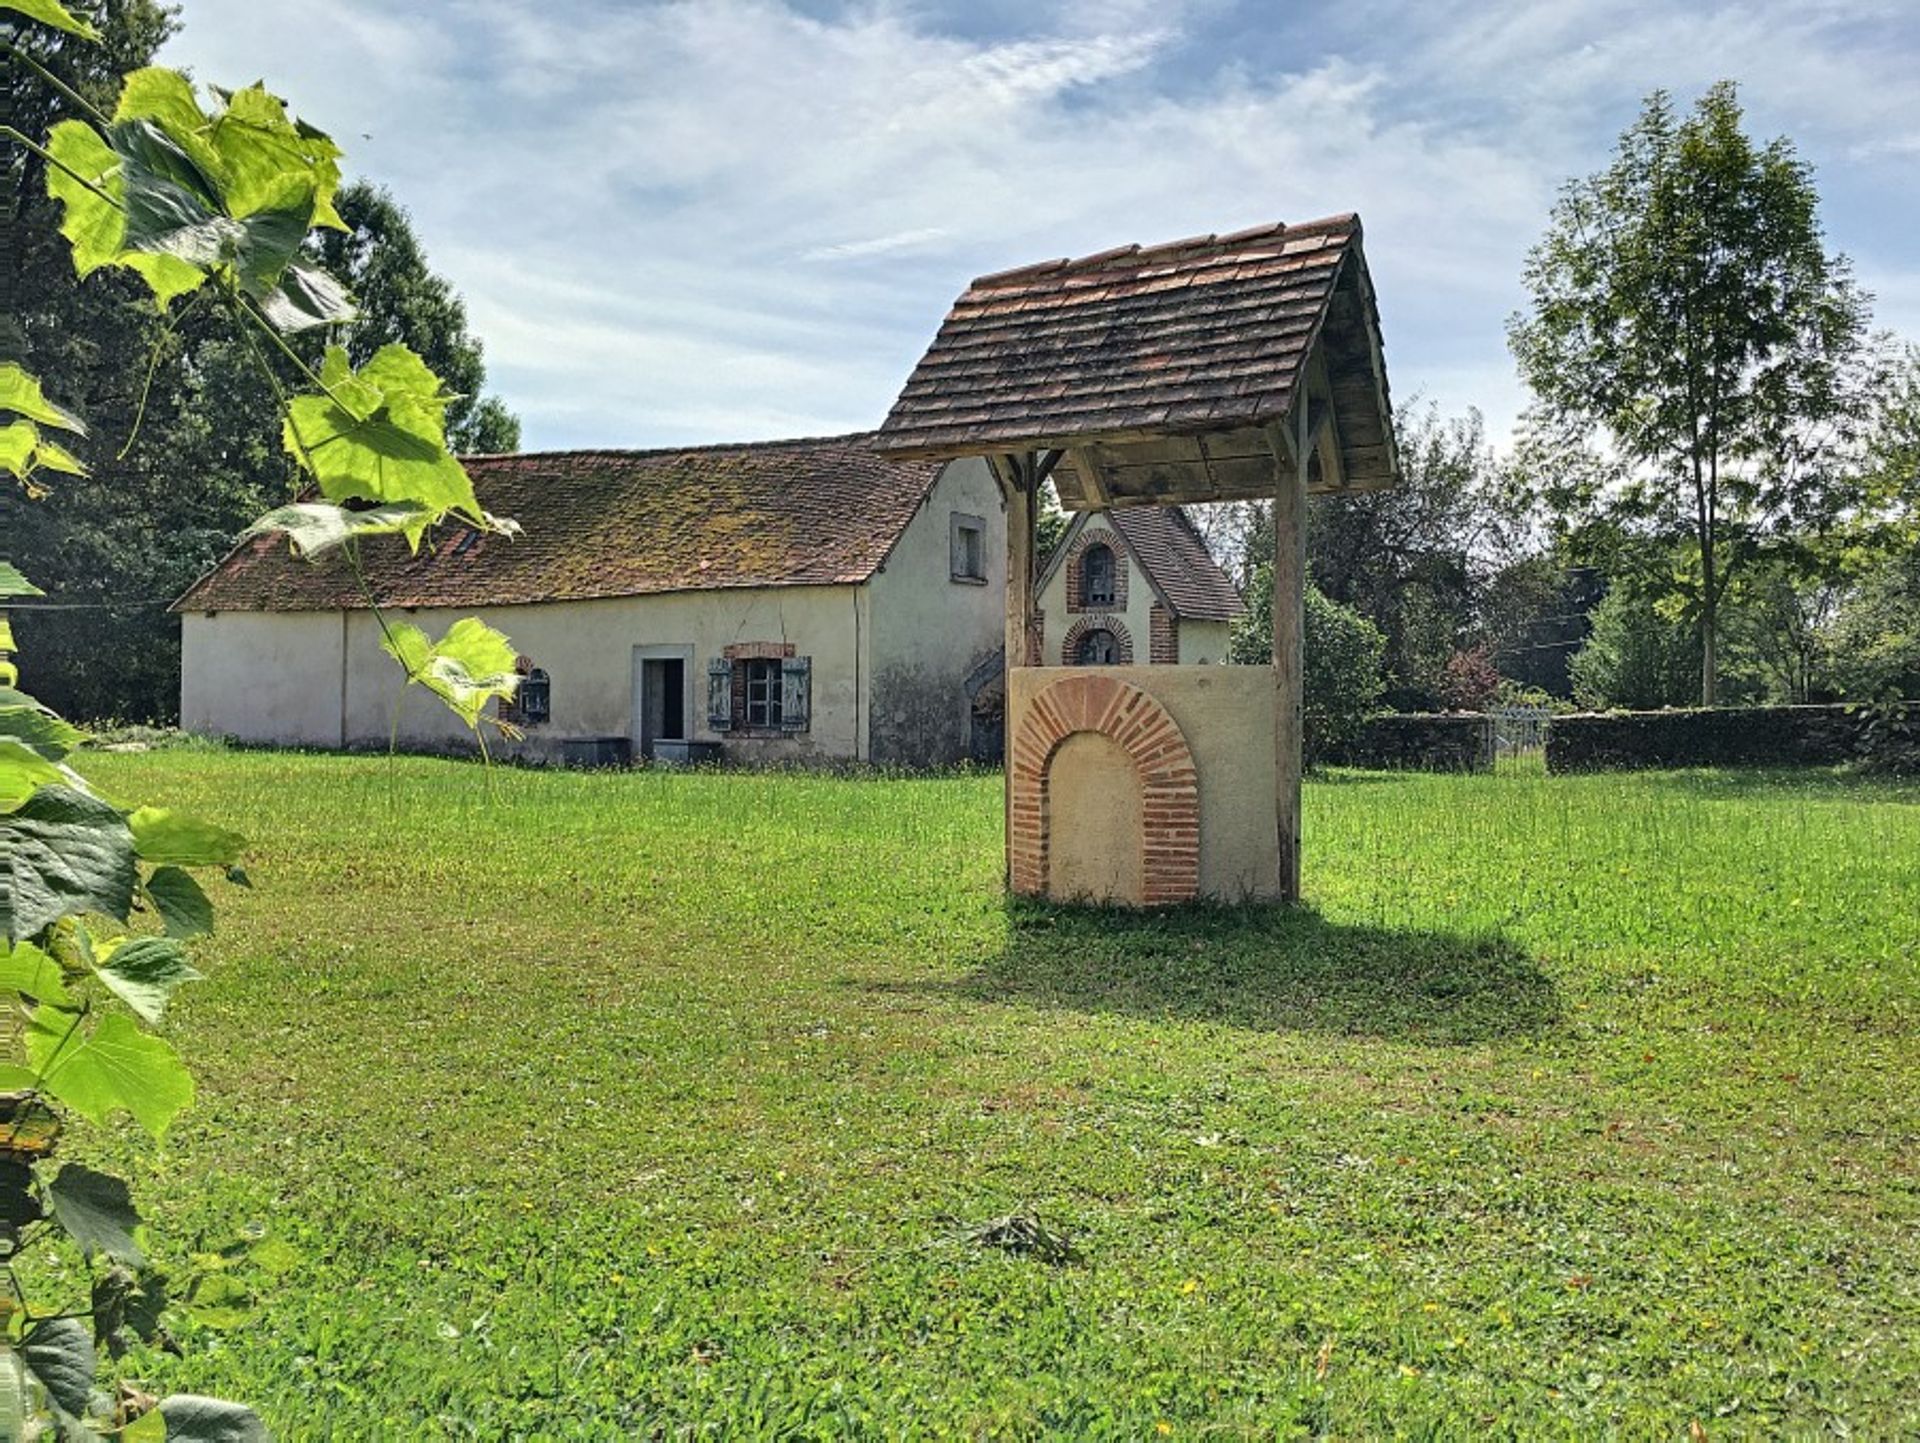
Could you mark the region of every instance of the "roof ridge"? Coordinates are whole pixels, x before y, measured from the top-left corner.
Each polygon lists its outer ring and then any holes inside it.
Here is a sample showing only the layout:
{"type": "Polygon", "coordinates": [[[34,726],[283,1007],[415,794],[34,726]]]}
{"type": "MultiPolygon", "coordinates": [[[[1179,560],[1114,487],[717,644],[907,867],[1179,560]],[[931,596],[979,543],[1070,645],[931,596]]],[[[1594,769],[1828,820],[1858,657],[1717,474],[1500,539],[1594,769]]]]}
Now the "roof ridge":
{"type": "Polygon", "coordinates": [[[1358,227],[1357,212],[1345,212],[1296,223],[1271,222],[1228,233],[1210,233],[1148,245],[1135,244],[1119,246],[1075,258],[1059,258],[983,275],[973,280],[969,289],[997,289],[1043,278],[1102,271],[1132,269],[1178,258],[1193,259],[1270,239],[1281,240],[1323,233],[1354,232],[1358,227]]]}
{"type": "Polygon", "coordinates": [[[585,457],[654,457],[694,453],[725,453],[779,449],[822,448],[833,445],[855,445],[872,441],[879,433],[870,429],[843,434],[741,442],[714,442],[675,446],[641,447],[590,447],[496,453],[463,453],[458,457],[462,462],[580,458],[585,457]]]}

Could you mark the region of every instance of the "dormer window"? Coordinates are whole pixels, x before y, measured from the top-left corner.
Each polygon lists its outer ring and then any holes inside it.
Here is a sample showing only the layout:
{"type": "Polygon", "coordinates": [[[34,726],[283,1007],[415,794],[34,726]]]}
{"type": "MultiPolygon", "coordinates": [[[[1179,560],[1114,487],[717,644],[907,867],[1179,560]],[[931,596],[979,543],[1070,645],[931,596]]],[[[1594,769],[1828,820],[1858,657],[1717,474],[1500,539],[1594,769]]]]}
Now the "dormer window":
{"type": "Polygon", "coordinates": [[[1111,607],[1115,601],[1116,560],[1113,550],[1104,544],[1096,544],[1086,549],[1082,557],[1082,572],[1084,604],[1088,607],[1111,607]]]}

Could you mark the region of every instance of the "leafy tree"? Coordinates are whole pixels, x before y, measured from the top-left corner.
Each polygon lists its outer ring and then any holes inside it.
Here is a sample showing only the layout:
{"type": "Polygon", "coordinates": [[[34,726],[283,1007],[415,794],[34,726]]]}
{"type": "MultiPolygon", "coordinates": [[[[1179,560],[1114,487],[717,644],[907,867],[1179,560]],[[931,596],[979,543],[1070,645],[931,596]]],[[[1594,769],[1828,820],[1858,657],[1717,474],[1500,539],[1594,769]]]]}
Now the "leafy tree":
{"type": "MultiPolygon", "coordinates": [[[[1303,750],[1308,765],[1316,765],[1334,756],[1356,738],[1362,725],[1378,708],[1384,688],[1383,660],[1386,643],[1379,629],[1353,609],[1329,600],[1313,583],[1304,590],[1303,750]]],[[[1237,665],[1270,665],[1272,660],[1272,567],[1270,563],[1256,566],[1245,590],[1246,613],[1232,625],[1228,660],[1237,665]]]]}
{"type": "Polygon", "coordinates": [[[1448,659],[1438,685],[1439,700],[1446,709],[1457,711],[1482,711],[1493,703],[1501,688],[1501,676],[1494,664],[1490,650],[1483,644],[1455,651],[1448,659]]]}
{"type": "Polygon", "coordinates": [[[413,350],[459,397],[447,407],[447,435],[454,451],[469,454],[513,452],[520,446],[520,423],[497,396],[482,396],[486,380],[482,343],[469,332],[465,305],[446,280],[430,270],[407,213],[384,187],[360,180],[341,187],[335,205],[346,229],[316,231],[309,248],[326,271],[344,281],[355,298],[358,315],[343,327],[340,341],[354,365],[362,364],[384,345],[398,341],[413,350]]]}
{"type": "Polygon", "coordinates": [[[1920,547],[1892,557],[1860,579],[1842,604],[1830,634],[1830,674],[1835,688],[1849,700],[1872,701],[1892,695],[1920,701],[1920,547]]]}
{"type": "Polygon", "coordinates": [[[1720,608],[1731,582],[1764,555],[1791,561],[1847,517],[1859,499],[1845,457],[1865,395],[1867,307],[1846,262],[1825,249],[1811,172],[1784,137],[1758,146],[1744,133],[1735,86],[1721,82],[1682,119],[1664,91],[1650,97],[1607,170],[1567,184],[1525,269],[1533,307],[1509,326],[1512,348],[1537,403],[1530,422],[1551,445],[1575,452],[1600,436],[1625,474],[1599,485],[1591,468],[1550,477],[1545,502],[1560,513],[1605,517],[1668,546],[1686,542],[1686,565],[1675,581],[1691,605],[1699,632],[1700,700],[1718,701],[1720,608]]]}
{"type": "Polygon", "coordinates": [[[1571,676],[1576,701],[1589,708],[1655,709],[1686,704],[1693,695],[1699,673],[1699,632],[1685,618],[1666,614],[1645,594],[1628,585],[1617,584],[1592,614],[1592,632],[1571,663],[1571,676]]]}

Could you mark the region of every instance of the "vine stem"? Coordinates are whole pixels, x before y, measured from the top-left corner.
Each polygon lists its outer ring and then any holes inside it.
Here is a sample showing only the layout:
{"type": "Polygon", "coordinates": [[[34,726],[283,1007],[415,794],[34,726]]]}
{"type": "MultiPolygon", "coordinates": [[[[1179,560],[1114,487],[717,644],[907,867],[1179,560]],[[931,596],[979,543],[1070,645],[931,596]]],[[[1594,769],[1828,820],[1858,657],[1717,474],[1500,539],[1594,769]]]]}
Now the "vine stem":
{"type": "Polygon", "coordinates": [[[0,125],[0,136],[11,139],[76,181],[118,211],[125,215],[125,204],[57,158],[47,149],[34,141],[11,125],[0,125]]]}
{"type": "Polygon", "coordinates": [[[170,314],[168,321],[160,336],[156,338],[150,353],[149,365],[143,383],[134,421],[126,441],[115,457],[116,461],[124,460],[131,450],[143,424],[151,389],[157,370],[162,350],[186,316],[199,301],[205,292],[197,290],[185,305],[170,314]]]}
{"type": "Polygon", "coordinates": [[[9,40],[0,40],[0,49],[21,60],[55,90],[104,126],[111,124],[111,117],[55,75],[30,54],[9,40]]]}

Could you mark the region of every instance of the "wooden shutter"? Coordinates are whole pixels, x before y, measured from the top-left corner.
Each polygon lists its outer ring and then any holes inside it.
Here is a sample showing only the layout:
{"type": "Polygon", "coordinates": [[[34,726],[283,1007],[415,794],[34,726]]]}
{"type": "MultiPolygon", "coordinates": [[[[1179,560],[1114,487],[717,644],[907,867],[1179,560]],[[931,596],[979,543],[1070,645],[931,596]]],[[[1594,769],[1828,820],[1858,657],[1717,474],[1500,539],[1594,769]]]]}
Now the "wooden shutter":
{"type": "Polygon", "coordinates": [[[733,725],[733,663],[722,656],[710,659],[708,674],[708,728],[714,731],[730,731],[733,725]]]}
{"type": "Polygon", "coordinates": [[[781,665],[781,730],[789,732],[809,730],[810,684],[810,657],[786,658],[781,665]]]}

